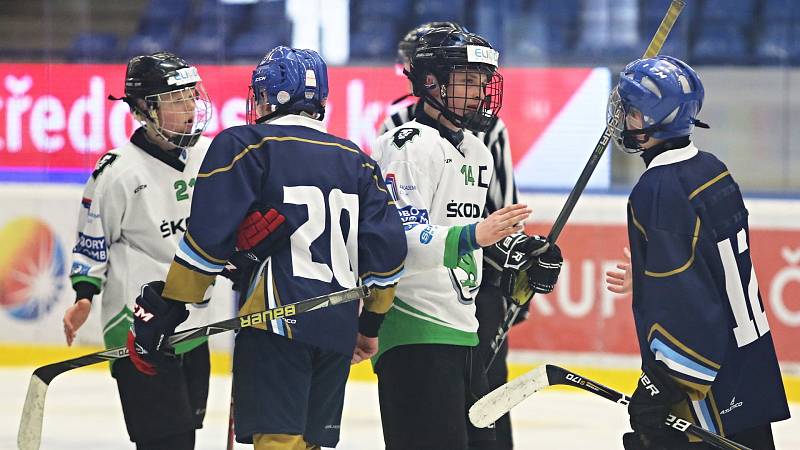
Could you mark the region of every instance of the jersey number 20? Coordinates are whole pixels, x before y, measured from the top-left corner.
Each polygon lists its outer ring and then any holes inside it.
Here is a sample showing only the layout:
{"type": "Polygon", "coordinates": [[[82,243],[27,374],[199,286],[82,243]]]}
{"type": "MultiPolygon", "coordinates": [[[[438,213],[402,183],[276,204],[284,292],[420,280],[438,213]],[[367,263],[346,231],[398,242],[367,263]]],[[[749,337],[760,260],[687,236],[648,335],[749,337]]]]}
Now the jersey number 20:
{"type": "Polygon", "coordinates": [[[329,283],[335,278],[339,285],[345,288],[356,287],[356,276],[351,267],[357,267],[357,247],[359,200],[358,195],[345,193],[338,189],[331,190],[327,199],[331,217],[327,217],[326,199],[322,190],[315,186],[293,186],[284,188],[284,203],[306,205],[309,219],[295,230],[290,239],[293,271],[294,276],[318,280],[329,283]],[[313,261],[310,245],[324,233],[329,224],[330,246],[330,265],[313,261]],[[349,222],[347,239],[343,235],[341,221],[342,211],[347,211],[349,222]]]}
{"type": "Polygon", "coordinates": [[[748,249],[746,231],[742,228],[735,237],[717,243],[719,250],[725,274],[726,289],[731,307],[737,325],[733,330],[739,348],[751,343],[768,332],[769,328],[766,315],[760,304],[758,283],[749,252],[745,254],[748,249]],[[747,269],[749,265],[750,273],[746,296],[744,291],[744,287],[740,274],[740,267],[747,269]],[[737,239],[738,254],[735,254],[732,245],[732,239],[737,239]],[[747,303],[748,297],[753,316],[752,320],[748,310],[747,303]]]}

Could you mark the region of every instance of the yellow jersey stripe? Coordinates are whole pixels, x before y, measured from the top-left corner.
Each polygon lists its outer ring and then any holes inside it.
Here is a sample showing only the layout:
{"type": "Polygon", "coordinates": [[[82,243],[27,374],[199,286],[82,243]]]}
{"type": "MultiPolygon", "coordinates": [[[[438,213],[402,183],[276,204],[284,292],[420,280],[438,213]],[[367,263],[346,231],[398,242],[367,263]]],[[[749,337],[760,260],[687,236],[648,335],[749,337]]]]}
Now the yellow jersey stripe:
{"type": "Polygon", "coordinates": [[[636,217],[632,205],[630,201],[628,201],[628,203],[631,215],[632,221],[634,225],[642,234],[645,238],[646,241],[647,239],[647,234],[645,230],[636,217]]]}
{"type": "Polygon", "coordinates": [[[282,141],[293,141],[307,143],[316,145],[336,147],[355,153],[361,153],[357,150],[335,142],[328,142],[315,140],[292,136],[267,136],[257,143],[249,145],[239,152],[228,165],[215,169],[209,172],[205,172],[197,174],[197,178],[206,178],[219,173],[225,172],[229,170],[250,151],[258,149],[264,144],[271,141],[281,142],[282,141]]]}
{"type": "Polygon", "coordinates": [[[691,246],[691,255],[685,264],[679,267],[670,271],[664,272],[654,272],[645,270],[645,275],[648,276],[661,278],[663,277],[667,277],[678,274],[688,269],[692,265],[695,258],[696,245],[699,238],[700,219],[699,216],[696,220],[695,228],[691,246]]]}
{"type": "Polygon", "coordinates": [[[714,362],[695,351],[684,344],[672,335],[662,326],[658,323],[655,323],[648,332],[648,341],[651,340],[653,333],[657,331],[674,345],[690,356],[717,371],[721,368],[720,364],[714,362]]]}
{"type": "Polygon", "coordinates": [[[705,183],[696,189],[690,194],[689,198],[690,200],[697,196],[701,192],[730,174],[730,172],[726,170],[720,174],[705,183]]]}
{"type": "Polygon", "coordinates": [[[223,265],[227,264],[227,260],[218,259],[213,257],[209,255],[203,250],[197,244],[191,236],[188,231],[184,235],[187,242],[196,253],[200,254],[204,258],[210,262],[223,265]]]}

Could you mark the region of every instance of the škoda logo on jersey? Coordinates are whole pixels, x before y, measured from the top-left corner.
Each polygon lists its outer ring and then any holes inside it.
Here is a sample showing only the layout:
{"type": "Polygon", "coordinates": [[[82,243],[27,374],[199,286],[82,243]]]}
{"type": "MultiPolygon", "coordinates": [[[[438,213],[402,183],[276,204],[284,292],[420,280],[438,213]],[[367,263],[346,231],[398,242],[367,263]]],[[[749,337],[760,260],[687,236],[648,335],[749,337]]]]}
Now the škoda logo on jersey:
{"type": "Polygon", "coordinates": [[[285,306],[251,314],[239,318],[241,327],[244,328],[266,323],[272,320],[280,319],[286,317],[292,316],[296,314],[296,305],[292,304],[285,306]]]}

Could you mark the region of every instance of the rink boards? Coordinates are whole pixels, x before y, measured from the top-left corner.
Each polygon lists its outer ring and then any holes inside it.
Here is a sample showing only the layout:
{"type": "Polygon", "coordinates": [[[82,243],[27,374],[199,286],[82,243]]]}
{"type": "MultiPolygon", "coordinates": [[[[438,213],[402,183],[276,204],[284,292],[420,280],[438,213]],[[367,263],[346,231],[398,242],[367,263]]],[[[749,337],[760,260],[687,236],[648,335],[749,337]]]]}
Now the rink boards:
{"type": "MultiPolygon", "coordinates": [[[[604,288],[603,273],[619,262],[627,239],[624,222],[626,199],[625,195],[586,195],[579,203],[559,242],[565,256],[565,265],[558,285],[553,294],[535,297],[529,320],[514,328],[510,336],[512,373],[520,373],[542,362],[561,364],[587,371],[587,375],[620,389],[632,386],[636,376],[637,354],[629,297],[613,295],[604,288]]],[[[0,204],[9,205],[0,212],[0,365],[39,365],[94,351],[100,342],[99,308],[94,308],[90,319],[78,335],[78,350],[64,347],[61,320],[64,310],[75,300],[68,282],[69,260],[81,191],[78,185],[5,184],[0,191],[0,204]]],[[[787,387],[793,400],[800,401],[800,382],[791,374],[800,375],[800,348],[792,344],[800,341],[800,200],[750,199],[746,200],[751,219],[753,257],[763,301],[778,354],[784,369],[787,387]]],[[[535,210],[528,231],[544,234],[561,207],[565,194],[540,194],[523,194],[523,200],[535,210]]],[[[233,313],[229,292],[221,282],[210,305],[215,321],[231,317],[233,313]]],[[[215,352],[215,370],[222,372],[229,370],[230,335],[212,339],[212,348],[215,352]]],[[[354,379],[364,380],[372,377],[368,366],[362,364],[353,370],[354,379]]]]}

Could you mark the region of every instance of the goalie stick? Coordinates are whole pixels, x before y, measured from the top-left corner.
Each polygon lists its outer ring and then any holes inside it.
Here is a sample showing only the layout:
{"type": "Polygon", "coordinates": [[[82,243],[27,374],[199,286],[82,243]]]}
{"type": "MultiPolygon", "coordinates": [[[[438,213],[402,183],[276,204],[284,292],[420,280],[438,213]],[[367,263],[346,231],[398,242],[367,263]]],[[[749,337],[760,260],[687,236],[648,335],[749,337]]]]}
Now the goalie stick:
{"type": "MultiPolygon", "coordinates": [[[[607,124],[589,159],[554,223],[546,239],[551,243],[555,243],[578,201],[590,178],[611,140],[612,127],[607,124]]],[[[674,24],[686,4],[686,0],[672,0],[665,16],[644,53],[643,58],[649,58],[657,55],[660,51],[674,24]]],[[[486,371],[488,372],[518,315],[521,307],[512,302],[491,344],[492,355],[486,364],[486,371]]],[[[613,126],[617,125],[621,117],[621,104],[613,112],[613,126]]]]}
{"type": "MultiPolygon", "coordinates": [[[[55,377],[70,370],[106,361],[128,357],[128,349],[124,346],[114,348],[43,366],[36,369],[32,375],[23,408],[17,442],[19,450],[39,450],[41,441],[45,398],[49,384],[55,377]]],[[[189,340],[254,326],[273,320],[292,316],[364,298],[370,294],[367,286],[361,286],[300,301],[299,302],[236,317],[200,327],[178,332],[168,338],[170,346],[189,340]]]]}
{"type": "MultiPolygon", "coordinates": [[[[473,425],[480,428],[485,428],[509,411],[515,406],[535,393],[547,387],[559,385],[573,386],[622,405],[628,405],[630,398],[626,395],[561,367],[547,364],[536,368],[518,377],[494,390],[476,402],[469,410],[469,418],[473,425]]],[[[751,450],[751,449],[693,424],[683,419],[669,415],[665,423],[669,427],[688,434],[693,435],[710,445],[723,450],[751,450]]]]}

